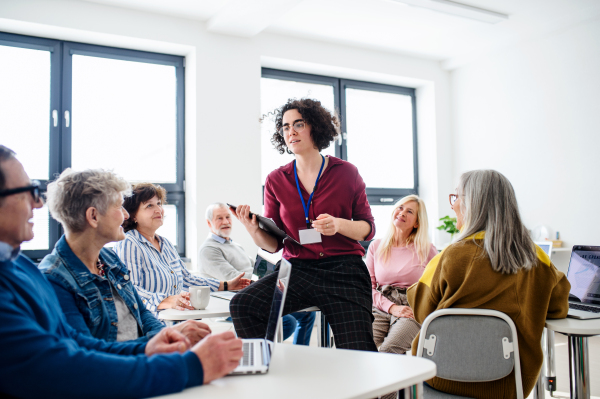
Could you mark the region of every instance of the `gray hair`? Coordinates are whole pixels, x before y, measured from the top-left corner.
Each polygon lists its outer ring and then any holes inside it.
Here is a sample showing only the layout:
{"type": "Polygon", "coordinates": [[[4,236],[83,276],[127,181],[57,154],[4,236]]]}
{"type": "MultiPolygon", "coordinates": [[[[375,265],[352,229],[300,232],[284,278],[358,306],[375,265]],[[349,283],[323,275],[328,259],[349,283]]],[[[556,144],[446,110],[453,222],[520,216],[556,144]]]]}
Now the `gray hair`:
{"type": "Polygon", "coordinates": [[[212,221],[214,209],[219,208],[224,208],[229,209],[229,207],[224,203],[219,202],[215,202],[215,203],[210,204],[207,208],[205,213],[206,219],[212,221]]]}
{"type": "Polygon", "coordinates": [[[15,152],[7,147],[3,145],[0,145],[0,190],[4,190],[6,186],[6,178],[3,170],[1,166],[1,163],[15,158],[15,152]]]}
{"type": "Polygon", "coordinates": [[[77,171],[67,168],[57,179],[48,185],[46,194],[48,207],[52,217],[61,223],[65,229],[74,232],[81,232],[85,230],[87,224],[86,217],[87,208],[94,207],[103,215],[107,212],[108,208],[120,199],[122,195],[127,196],[131,194],[131,187],[128,182],[113,172],[100,169],[90,169],[82,171],[77,171]]]}
{"type": "Polygon", "coordinates": [[[462,174],[459,181],[458,190],[463,218],[463,227],[455,242],[460,241],[480,231],[485,231],[484,250],[489,257],[493,270],[505,274],[514,274],[521,270],[530,270],[536,263],[537,257],[534,244],[521,220],[514,189],[508,179],[500,173],[494,170],[476,170],[462,174]]]}

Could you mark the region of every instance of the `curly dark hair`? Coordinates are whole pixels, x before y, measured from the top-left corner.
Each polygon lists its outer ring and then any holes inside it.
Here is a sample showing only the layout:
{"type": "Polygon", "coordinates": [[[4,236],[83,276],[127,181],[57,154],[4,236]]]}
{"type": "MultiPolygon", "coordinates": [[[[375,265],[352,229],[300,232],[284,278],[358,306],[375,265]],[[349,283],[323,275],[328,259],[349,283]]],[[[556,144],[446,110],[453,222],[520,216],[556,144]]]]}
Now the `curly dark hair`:
{"type": "Polygon", "coordinates": [[[322,105],[320,101],[306,98],[301,100],[293,99],[289,99],[286,104],[274,111],[275,117],[275,131],[272,136],[271,141],[280,154],[287,153],[292,154],[285,143],[285,139],[279,132],[283,125],[283,116],[288,110],[296,109],[301,115],[304,120],[311,128],[311,138],[316,148],[320,151],[329,147],[330,143],[337,138],[340,133],[340,121],[338,116],[332,114],[326,109],[322,105]]]}
{"type": "Polygon", "coordinates": [[[122,226],[125,232],[138,228],[134,219],[141,205],[156,196],[161,201],[162,205],[166,205],[166,200],[167,194],[165,189],[159,185],[155,185],[151,183],[139,183],[132,186],[132,195],[124,199],[123,207],[130,215],[129,219],[125,220],[122,226]]]}

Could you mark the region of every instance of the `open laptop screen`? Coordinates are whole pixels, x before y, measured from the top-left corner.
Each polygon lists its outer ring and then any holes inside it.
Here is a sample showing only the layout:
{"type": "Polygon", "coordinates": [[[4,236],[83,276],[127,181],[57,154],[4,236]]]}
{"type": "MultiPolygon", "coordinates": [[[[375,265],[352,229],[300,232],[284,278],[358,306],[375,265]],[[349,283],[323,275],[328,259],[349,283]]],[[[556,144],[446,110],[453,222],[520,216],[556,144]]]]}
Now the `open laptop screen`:
{"type": "Polygon", "coordinates": [[[538,247],[539,245],[541,249],[544,250],[545,253],[549,255],[551,254],[550,244],[541,243],[537,243],[538,247]]]}
{"type": "Polygon", "coordinates": [[[283,307],[285,300],[286,293],[289,282],[291,271],[291,264],[283,258],[280,263],[280,267],[278,273],[278,280],[274,292],[272,305],[269,317],[265,339],[275,343],[275,340],[278,320],[282,317],[283,307]]]}
{"type": "Polygon", "coordinates": [[[600,246],[574,246],[571,256],[567,277],[571,285],[570,296],[570,300],[580,301],[584,303],[588,303],[600,305],[600,246]]]}

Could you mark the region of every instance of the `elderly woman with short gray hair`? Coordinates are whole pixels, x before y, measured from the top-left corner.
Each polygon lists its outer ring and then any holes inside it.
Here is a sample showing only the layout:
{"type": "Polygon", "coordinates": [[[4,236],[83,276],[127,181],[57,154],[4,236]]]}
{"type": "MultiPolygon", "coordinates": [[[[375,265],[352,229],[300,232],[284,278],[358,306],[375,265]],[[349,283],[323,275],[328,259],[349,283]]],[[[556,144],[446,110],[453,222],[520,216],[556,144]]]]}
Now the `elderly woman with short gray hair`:
{"type": "MultiPolygon", "coordinates": [[[[105,248],[106,244],[124,239],[122,224],[130,215],[122,207],[123,197],[131,194],[130,185],[123,179],[110,171],[100,170],[87,170],[79,172],[67,169],[53,182],[48,185],[47,202],[51,215],[63,226],[65,233],[57,243],[52,253],[44,258],[39,266],[53,286],[67,320],[72,327],[85,334],[110,341],[146,340],[159,332],[165,326],[146,309],[132,284],[129,271],[112,250],[105,248]]],[[[190,321],[173,327],[182,333],[194,344],[211,332],[206,324],[196,321],[190,321]]]]}
{"type": "MultiPolygon", "coordinates": [[[[497,310],[506,314],[513,320],[517,329],[524,395],[528,397],[535,384],[543,361],[540,341],[546,318],[563,318],[567,316],[570,285],[564,274],[557,270],[543,250],[534,244],[522,222],[513,187],[506,177],[494,170],[476,170],[464,173],[461,177],[455,194],[450,194],[450,203],[457,217],[457,228],[461,231],[453,243],[430,261],[419,281],[408,290],[407,296],[417,322],[422,323],[429,314],[439,309],[452,308],[473,308],[497,310]]],[[[436,377],[426,382],[437,390],[456,395],[477,398],[516,398],[515,377],[512,373],[502,379],[477,383],[451,381],[436,377]]],[[[413,342],[413,355],[416,355],[418,336],[413,342]]]]}

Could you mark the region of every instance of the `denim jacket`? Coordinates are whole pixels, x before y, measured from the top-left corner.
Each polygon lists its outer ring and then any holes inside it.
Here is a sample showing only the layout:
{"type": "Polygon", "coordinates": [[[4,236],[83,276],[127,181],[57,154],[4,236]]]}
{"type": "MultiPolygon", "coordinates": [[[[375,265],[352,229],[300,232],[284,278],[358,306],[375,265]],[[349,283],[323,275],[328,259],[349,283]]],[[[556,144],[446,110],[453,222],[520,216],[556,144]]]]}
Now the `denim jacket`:
{"type": "Polygon", "coordinates": [[[140,336],[139,340],[144,341],[156,334],[163,328],[164,324],[155,318],[146,308],[142,302],[131,281],[129,272],[125,266],[111,249],[103,248],[100,252],[100,257],[106,268],[106,278],[93,274],[89,270],[73,252],[63,236],[57,243],[52,253],[46,256],[38,267],[52,284],[67,320],[72,327],[85,334],[109,341],[116,341],[118,329],[118,317],[110,284],[117,291],[137,321],[140,336]]]}

